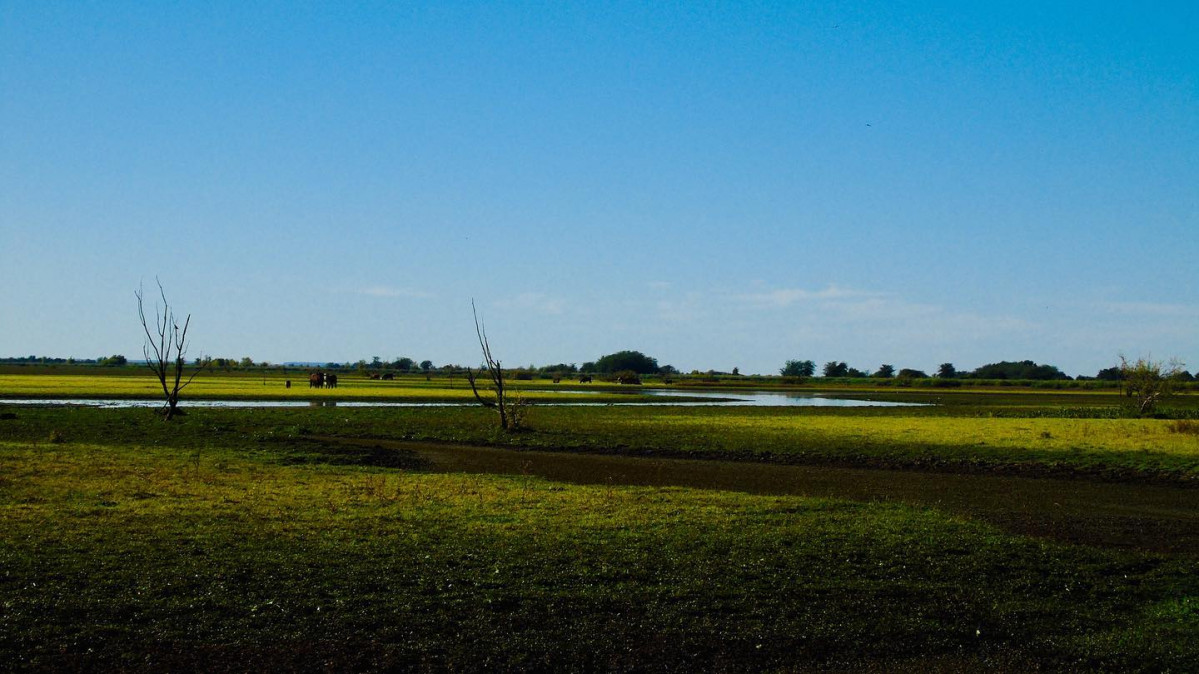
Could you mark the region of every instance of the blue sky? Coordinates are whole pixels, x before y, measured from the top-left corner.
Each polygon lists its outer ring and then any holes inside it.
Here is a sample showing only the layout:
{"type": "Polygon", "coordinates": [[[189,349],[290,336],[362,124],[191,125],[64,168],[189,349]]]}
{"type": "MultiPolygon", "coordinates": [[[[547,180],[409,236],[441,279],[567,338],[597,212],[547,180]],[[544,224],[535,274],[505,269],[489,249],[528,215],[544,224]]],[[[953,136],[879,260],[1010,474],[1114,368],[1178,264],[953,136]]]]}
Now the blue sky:
{"type": "Polygon", "coordinates": [[[774,372],[790,358],[931,369],[948,360],[963,370],[1004,359],[1049,362],[1072,374],[1093,374],[1122,354],[1199,361],[1199,6],[1194,3],[863,3],[54,3],[0,2],[0,355],[94,356],[141,351],[133,290],[160,277],[174,305],[193,316],[193,353],[274,361],[411,357],[466,364],[478,361],[469,301],[477,301],[499,357],[508,365],[585,361],[621,349],[638,349],[679,368],[774,372]]]}

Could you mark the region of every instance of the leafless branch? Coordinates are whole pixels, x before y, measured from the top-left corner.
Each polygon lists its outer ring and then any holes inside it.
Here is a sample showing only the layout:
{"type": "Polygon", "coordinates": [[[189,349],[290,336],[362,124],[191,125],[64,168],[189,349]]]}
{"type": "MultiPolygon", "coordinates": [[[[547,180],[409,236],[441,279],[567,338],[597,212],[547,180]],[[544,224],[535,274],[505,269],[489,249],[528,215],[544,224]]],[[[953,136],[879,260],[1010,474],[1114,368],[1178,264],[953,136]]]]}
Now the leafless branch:
{"type": "Polygon", "coordinates": [[[477,384],[477,375],[471,368],[467,368],[467,378],[476,400],[485,407],[497,409],[501,428],[505,430],[514,430],[521,425],[522,412],[519,408],[521,402],[517,398],[515,410],[506,389],[500,361],[494,358],[486,332],[484,323],[479,319],[477,310],[473,298],[471,303],[476,332],[483,358],[483,366],[478,374],[482,374],[485,370],[493,397],[484,398],[479,392],[477,384]]]}
{"type": "Polygon", "coordinates": [[[151,331],[145,311],[144,293],[141,287],[135,292],[138,304],[138,314],[146,339],[143,345],[143,352],[147,366],[155,375],[161,386],[165,399],[164,414],[168,420],[176,414],[180,391],[191,383],[199,373],[207,367],[207,360],[202,358],[194,371],[187,375],[186,356],[188,341],[187,333],[190,327],[190,313],[185,319],[181,327],[170,308],[161,282],[156,278],[162,304],[160,314],[158,305],[155,306],[155,330],[151,331]]]}

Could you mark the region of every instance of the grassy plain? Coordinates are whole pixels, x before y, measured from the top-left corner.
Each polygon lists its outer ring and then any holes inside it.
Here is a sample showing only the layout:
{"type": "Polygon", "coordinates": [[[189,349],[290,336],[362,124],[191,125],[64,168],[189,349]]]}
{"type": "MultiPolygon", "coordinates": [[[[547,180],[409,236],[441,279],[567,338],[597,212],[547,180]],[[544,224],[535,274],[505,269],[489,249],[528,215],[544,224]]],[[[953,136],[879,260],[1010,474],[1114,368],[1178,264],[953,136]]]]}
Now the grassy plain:
{"type": "MultiPolygon", "coordinates": [[[[336,389],[310,388],[304,372],[278,373],[233,372],[201,376],[184,389],[182,400],[365,401],[421,403],[425,402],[468,403],[474,399],[466,378],[440,376],[427,381],[424,376],[405,376],[392,381],[370,380],[358,374],[343,374],[336,389]]],[[[52,373],[40,374],[0,373],[0,399],[155,399],[163,396],[160,383],[144,369],[122,368],[111,374],[93,368],[92,372],[52,373]]],[[[531,403],[576,402],[626,402],[645,399],[634,389],[598,384],[572,384],[557,387],[549,381],[534,382],[512,382],[511,387],[531,403]]]]}
{"type": "Polygon", "coordinates": [[[963,400],[931,408],[847,409],[763,408],[533,407],[528,432],[500,434],[489,411],[471,407],[423,408],[197,409],[167,424],[150,410],[7,406],[0,402],[0,660],[17,669],[319,669],[855,671],[1199,670],[1199,515],[1184,504],[1199,502],[1199,436],[1170,419],[1105,418],[1116,404],[1048,404],[1034,393],[1015,393],[976,404],[963,400]],[[1128,527],[1187,538],[1175,547],[1122,534],[1128,527]],[[558,463],[584,474],[557,476],[535,450],[567,450],[558,463]],[[1060,531],[1084,520],[1098,533],[1060,531]],[[1044,526],[1023,525],[1044,509],[1044,526]]]}

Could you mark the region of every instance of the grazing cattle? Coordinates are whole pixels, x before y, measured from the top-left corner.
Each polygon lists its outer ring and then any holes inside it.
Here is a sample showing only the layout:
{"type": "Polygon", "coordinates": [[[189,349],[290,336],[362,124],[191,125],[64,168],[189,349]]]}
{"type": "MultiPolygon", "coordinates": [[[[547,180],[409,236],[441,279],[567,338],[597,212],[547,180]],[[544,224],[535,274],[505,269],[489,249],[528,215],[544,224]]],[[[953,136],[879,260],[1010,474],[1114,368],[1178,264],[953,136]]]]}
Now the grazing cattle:
{"type": "Polygon", "coordinates": [[[378,380],[382,377],[377,373],[373,373],[368,375],[369,380],[378,380]]]}
{"type": "Polygon", "coordinates": [[[326,375],[325,380],[325,388],[336,388],[338,379],[337,375],[331,373],[326,375]]]}
{"type": "Polygon", "coordinates": [[[291,382],[290,380],[286,380],[285,383],[285,388],[290,389],[291,387],[291,382]]]}
{"type": "Polygon", "coordinates": [[[323,388],[325,380],[325,375],[321,372],[315,372],[310,375],[309,384],[310,382],[310,388],[323,388]]]}
{"type": "Polygon", "coordinates": [[[560,377],[554,377],[553,379],[553,383],[556,384],[560,383],[560,377]]]}
{"type": "Polygon", "coordinates": [[[394,380],[394,374],[389,372],[384,374],[381,377],[382,380],[394,380]]]}
{"type": "Polygon", "coordinates": [[[579,383],[591,383],[593,380],[592,376],[588,375],[584,375],[579,378],[579,383]]]}

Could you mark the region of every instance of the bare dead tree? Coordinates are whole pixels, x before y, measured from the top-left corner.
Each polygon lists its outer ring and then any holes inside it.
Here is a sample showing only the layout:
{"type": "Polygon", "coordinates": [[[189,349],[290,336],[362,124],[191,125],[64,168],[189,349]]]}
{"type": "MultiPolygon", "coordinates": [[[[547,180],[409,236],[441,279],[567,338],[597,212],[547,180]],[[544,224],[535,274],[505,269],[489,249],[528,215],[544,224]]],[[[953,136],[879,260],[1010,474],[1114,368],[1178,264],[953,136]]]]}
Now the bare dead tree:
{"type": "Polygon", "coordinates": [[[161,282],[156,278],[162,303],[161,308],[155,306],[155,330],[151,331],[144,309],[144,296],[141,287],[136,292],[139,318],[146,336],[143,352],[147,364],[159,381],[165,398],[164,417],[168,421],[176,414],[180,392],[201,372],[208,367],[210,361],[202,357],[189,375],[186,371],[187,333],[190,326],[190,313],[180,326],[166,298],[161,282]]]}
{"type": "Polygon", "coordinates": [[[518,430],[523,423],[523,405],[518,395],[513,397],[505,385],[500,361],[494,358],[485,329],[485,325],[479,320],[475,304],[472,298],[472,312],[476,328],[476,333],[483,357],[483,366],[478,373],[467,367],[466,376],[476,400],[485,407],[496,409],[498,414],[500,426],[504,431],[518,430]],[[485,374],[488,387],[491,391],[491,395],[485,398],[479,391],[477,383],[478,377],[485,374]]]}

